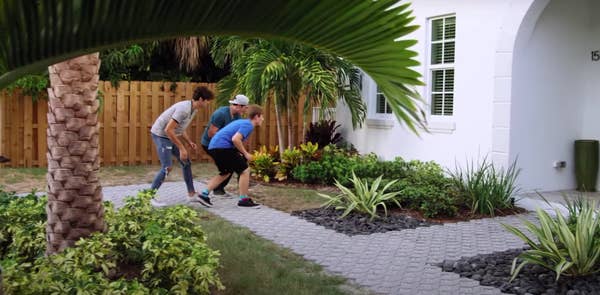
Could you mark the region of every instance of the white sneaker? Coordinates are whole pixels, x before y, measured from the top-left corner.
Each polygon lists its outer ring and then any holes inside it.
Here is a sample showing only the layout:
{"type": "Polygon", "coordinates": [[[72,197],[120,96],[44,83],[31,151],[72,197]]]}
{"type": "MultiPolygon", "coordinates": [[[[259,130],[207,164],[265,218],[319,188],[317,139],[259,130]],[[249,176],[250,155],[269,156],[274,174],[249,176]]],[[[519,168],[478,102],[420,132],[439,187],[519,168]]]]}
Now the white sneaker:
{"type": "Polygon", "coordinates": [[[160,208],[168,206],[167,204],[156,200],[157,199],[151,199],[150,201],[152,206],[156,208],[160,208]]]}

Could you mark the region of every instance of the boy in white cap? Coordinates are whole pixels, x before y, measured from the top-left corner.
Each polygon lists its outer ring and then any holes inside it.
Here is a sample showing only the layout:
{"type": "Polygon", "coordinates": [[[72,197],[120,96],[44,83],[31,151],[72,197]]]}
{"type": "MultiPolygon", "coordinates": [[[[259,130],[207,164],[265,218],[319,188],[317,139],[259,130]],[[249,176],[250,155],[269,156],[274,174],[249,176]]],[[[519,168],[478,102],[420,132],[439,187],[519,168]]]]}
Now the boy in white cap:
{"type": "MultiPolygon", "coordinates": [[[[201,139],[201,145],[208,154],[215,160],[210,153],[208,153],[208,147],[213,136],[221,129],[233,121],[241,118],[241,115],[246,112],[249,102],[249,98],[242,94],[237,94],[234,99],[229,101],[230,106],[223,106],[217,109],[211,116],[210,120],[207,125],[201,139]]],[[[213,195],[218,196],[228,196],[224,188],[229,182],[232,176],[231,174],[213,190],[213,195]]]]}

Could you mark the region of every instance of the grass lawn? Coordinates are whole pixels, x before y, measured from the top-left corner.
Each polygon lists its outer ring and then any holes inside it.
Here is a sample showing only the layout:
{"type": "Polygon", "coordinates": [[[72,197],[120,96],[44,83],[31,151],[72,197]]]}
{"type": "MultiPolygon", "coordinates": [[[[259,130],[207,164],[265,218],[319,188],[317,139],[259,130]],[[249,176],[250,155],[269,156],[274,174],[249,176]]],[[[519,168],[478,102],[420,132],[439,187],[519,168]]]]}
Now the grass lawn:
{"type": "MultiPolygon", "coordinates": [[[[332,188],[314,187],[292,187],[280,185],[268,185],[251,183],[250,196],[268,206],[286,212],[319,207],[324,201],[315,192],[327,192],[332,188]]],[[[7,191],[14,191],[18,193],[27,193],[33,190],[46,191],[46,168],[0,168],[0,186],[7,191]]],[[[102,186],[107,186],[151,183],[160,166],[156,165],[145,165],[143,166],[112,166],[100,168],[99,176],[102,186]]],[[[206,182],[219,172],[212,163],[192,163],[194,179],[206,182]]],[[[166,181],[183,181],[181,170],[177,165],[169,175],[166,181]]],[[[237,184],[235,176],[227,187],[228,191],[237,195],[237,184]]]]}
{"type": "Polygon", "coordinates": [[[255,235],[247,229],[234,225],[201,209],[197,210],[202,218],[201,224],[207,236],[207,241],[210,247],[221,252],[219,273],[223,283],[227,289],[223,291],[216,291],[212,294],[369,294],[368,292],[357,287],[346,283],[345,279],[324,273],[319,265],[305,260],[300,256],[278,246],[255,235]]]}

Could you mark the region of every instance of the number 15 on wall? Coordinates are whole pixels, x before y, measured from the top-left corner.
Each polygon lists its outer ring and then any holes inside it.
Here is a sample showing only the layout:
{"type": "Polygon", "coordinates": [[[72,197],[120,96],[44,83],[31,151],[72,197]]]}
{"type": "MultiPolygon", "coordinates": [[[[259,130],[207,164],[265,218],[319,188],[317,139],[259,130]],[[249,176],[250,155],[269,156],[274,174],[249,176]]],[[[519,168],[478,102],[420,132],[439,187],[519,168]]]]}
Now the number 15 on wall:
{"type": "Polygon", "coordinates": [[[593,50],[595,51],[591,51],[591,60],[594,61],[600,61],[600,50],[593,50]]]}

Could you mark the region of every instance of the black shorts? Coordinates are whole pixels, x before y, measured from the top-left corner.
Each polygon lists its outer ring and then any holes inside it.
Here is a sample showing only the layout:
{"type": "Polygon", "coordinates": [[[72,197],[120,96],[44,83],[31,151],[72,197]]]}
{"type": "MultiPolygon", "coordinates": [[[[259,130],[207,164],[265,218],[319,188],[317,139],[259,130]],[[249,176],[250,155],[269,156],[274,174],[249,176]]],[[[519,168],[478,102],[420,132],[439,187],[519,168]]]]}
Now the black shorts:
{"type": "Polygon", "coordinates": [[[209,150],[209,155],[213,158],[221,176],[222,175],[230,174],[234,172],[240,174],[249,167],[248,166],[246,159],[241,155],[237,149],[233,148],[234,149],[215,149],[209,150]]]}

